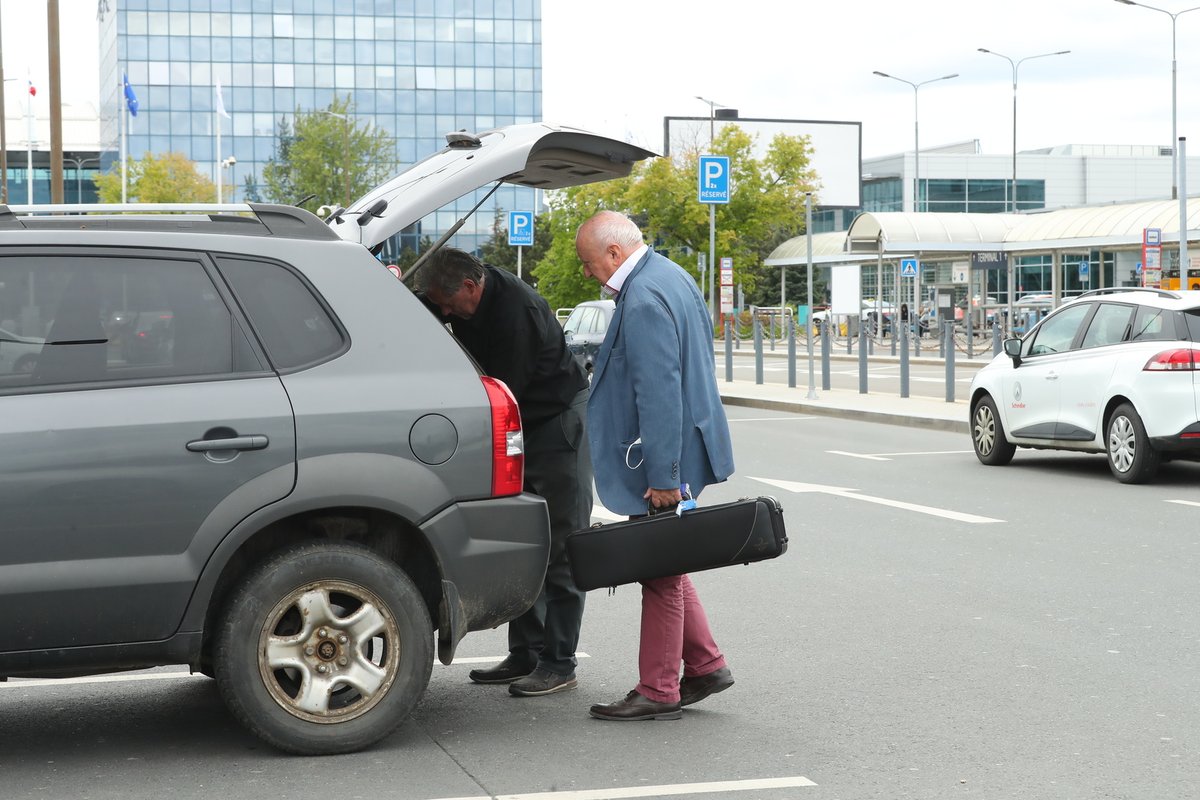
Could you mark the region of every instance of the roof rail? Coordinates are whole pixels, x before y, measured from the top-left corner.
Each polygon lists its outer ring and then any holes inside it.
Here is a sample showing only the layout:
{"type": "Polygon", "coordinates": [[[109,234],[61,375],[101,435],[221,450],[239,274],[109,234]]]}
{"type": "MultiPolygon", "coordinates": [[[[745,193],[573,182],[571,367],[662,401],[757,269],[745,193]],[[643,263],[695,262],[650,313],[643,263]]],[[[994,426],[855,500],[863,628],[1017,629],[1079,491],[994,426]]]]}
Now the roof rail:
{"type": "Polygon", "coordinates": [[[1146,292],[1153,293],[1159,296],[1171,299],[1182,299],[1178,293],[1158,288],[1150,287],[1106,287],[1085,292],[1075,297],[1076,300],[1089,297],[1110,294],[1133,292],[1146,292]]]}
{"type": "Polygon", "coordinates": [[[51,204],[0,206],[0,229],[40,227],[70,228],[86,225],[89,229],[102,228],[154,230],[156,223],[171,219],[169,214],[204,214],[214,224],[212,228],[193,228],[192,232],[239,233],[319,240],[341,240],[323,221],[307,210],[287,205],[255,203],[167,203],[159,204],[125,203],[121,204],[51,204]],[[163,215],[161,219],[147,218],[146,214],[163,215]],[[246,223],[256,223],[262,227],[246,228],[246,223]]]}

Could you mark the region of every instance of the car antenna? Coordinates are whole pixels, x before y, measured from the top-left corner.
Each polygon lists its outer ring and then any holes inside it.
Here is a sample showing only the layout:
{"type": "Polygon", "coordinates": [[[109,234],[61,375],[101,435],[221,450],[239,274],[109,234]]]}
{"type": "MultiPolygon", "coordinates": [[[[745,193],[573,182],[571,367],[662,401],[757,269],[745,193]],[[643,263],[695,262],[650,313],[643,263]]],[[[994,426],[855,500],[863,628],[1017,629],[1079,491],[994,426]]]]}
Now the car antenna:
{"type": "Polygon", "coordinates": [[[438,251],[487,200],[494,194],[501,185],[501,181],[497,181],[482,199],[450,228],[427,250],[420,256],[403,276],[402,281],[411,286],[412,279],[434,253],[438,251]]]}
{"type": "Polygon", "coordinates": [[[293,204],[296,207],[302,207],[308,202],[315,198],[317,194],[309,194],[293,204]]]}

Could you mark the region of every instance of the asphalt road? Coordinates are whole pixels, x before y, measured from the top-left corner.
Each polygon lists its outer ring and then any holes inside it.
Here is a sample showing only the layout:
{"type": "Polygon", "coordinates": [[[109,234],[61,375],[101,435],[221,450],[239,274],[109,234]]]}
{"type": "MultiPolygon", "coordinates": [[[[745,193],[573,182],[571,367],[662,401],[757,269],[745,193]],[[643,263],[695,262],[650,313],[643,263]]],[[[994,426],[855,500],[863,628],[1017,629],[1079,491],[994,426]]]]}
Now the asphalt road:
{"type": "Polygon", "coordinates": [[[436,666],[427,697],[395,735],[367,753],[313,760],[280,755],[245,734],[227,715],[210,680],[180,676],[99,683],[0,683],[0,798],[339,798],[585,800],[672,796],[768,800],[872,798],[1195,798],[1200,784],[1200,587],[1200,465],[1168,463],[1153,486],[1120,486],[1101,457],[1021,451],[1007,468],[979,466],[964,435],[732,407],[738,475],[704,494],[705,503],[773,493],[785,506],[792,546],[780,560],[693,576],[738,683],[686,711],[681,721],[613,723],[588,719],[587,705],[619,699],[636,681],[638,590],[628,587],[589,594],[576,691],[542,698],[511,699],[502,687],[471,686],[465,675],[473,662],[503,656],[503,630],[469,635],[452,666],[436,666]]]}

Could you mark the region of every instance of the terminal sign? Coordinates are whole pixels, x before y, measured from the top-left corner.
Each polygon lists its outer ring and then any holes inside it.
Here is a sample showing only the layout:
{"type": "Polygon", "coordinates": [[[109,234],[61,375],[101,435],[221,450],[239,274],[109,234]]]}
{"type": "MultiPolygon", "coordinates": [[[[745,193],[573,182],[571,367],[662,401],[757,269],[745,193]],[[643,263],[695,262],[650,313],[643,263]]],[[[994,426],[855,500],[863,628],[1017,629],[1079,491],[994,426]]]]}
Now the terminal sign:
{"type": "Polygon", "coordinates": [[[699,183],[698,190],[698,199],[700,203],[711,204],[726,204],[730,203],[729,178],[729,158],[724,156],[700,155],[699,160],[698,177],[699,183]]]}
{"type": "Polygon", "coordinates": [[[1007,254],[997,251],[980,251],[971,254],[971,265],[974,270],[994,270],[1005,269],[1007,266],[1007,254]]]}

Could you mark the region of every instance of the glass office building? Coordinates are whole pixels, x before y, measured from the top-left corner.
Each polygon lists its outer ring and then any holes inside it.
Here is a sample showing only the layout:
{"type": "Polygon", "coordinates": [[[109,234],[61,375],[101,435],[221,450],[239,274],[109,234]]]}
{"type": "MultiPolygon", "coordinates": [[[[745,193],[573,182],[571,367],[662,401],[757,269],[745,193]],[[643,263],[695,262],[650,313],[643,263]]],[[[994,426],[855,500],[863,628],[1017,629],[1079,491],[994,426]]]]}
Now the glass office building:
{"type": "MultiPolygon", "coordinates": [[[[350,0],[335,4],[310,0],[109,0],[100,25],[101,141],[110,160],[119,157],[119,112],[125,108],[120,78],[126,71],[140,106],[126,139],[130,158],[173,151],[185,154],[215,182],[221,169],[226,201],[246,200],[246,178],[256,185],[275,150],[278,122],[301,111],[327,108],[335,97],[351,97],[355,122],[375,125],[393,138],[401,168],[443,148],[447,131],[476,131],[541,119],[541,0],[350,0]],[[230,119],[221,119],[221,153],[216,151],[215,87],[219,82],[230,119]],[[232,155],[237,163],[222,165],[232,155]]],[[[471,250],[490,235],[495,207],[511,210],[534,209],[534,190],[504,186],[456,237],[455,244],[471,250]]],[[[405,245],[415,244],[418,236],[438,236],[475,202],[470,196],[424,220],[424,229],[405,233],[405,245]]]]}

